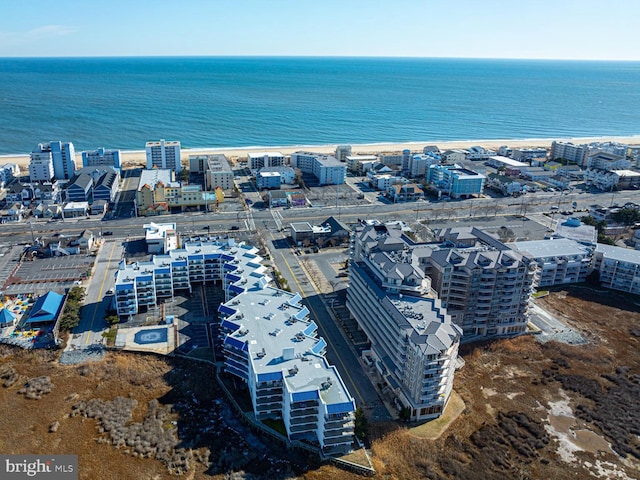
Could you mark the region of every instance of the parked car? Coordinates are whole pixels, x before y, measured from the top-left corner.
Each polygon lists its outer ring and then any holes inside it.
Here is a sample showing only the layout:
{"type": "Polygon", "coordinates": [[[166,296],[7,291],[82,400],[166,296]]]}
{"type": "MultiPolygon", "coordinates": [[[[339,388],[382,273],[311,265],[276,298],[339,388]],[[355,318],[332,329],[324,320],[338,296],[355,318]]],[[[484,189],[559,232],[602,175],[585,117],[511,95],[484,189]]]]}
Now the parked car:
{"type": "Polygon", "coordinates": [[[109,236],[113,235],[113,232],[111,231],[107,231],[103,232],[104,237],[105,236],[109,236]]]}

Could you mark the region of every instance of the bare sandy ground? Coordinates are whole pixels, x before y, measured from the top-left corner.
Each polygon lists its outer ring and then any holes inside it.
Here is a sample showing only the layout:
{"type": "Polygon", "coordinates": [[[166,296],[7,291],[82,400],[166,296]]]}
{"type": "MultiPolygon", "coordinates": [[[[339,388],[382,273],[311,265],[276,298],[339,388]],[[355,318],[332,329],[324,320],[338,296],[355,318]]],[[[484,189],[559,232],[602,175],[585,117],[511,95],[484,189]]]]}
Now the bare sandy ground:
{"type": "MultiPolygon", "coordinates": [[[[476,145],[495,150],[504,145],[514,148],[533,147],[550,147],[553,141],[571,142],[577,144],[611,141],[626,144],[640,144],[640,135],[628,137],[591,137],[569,138],[541,138],[510,140],[505,139],[497,140],[441,141],[433,141],[398,143],[352,144],[352,154],[374,154],[398,152],[407,149],[420,153],[425,145],[436,145],[443,151],[449,149],[460,148],[465,149],[476,145]]],[[[231,147],[182,149],[181,154],[183,163],[188,161],[190,155],[221,153],[229,158],[236,157],[240,158],[246,157],[248,153],[263,152],[279,152],[286,155],[302,150],[318,153],[335,153],[336,143],[328,145],[299,145],[266,147],[231,147]]],[[[29,154],[17,154],[15,155],[0,155],[0,165],[7,163],[17,163],[22,170],[28,170],[29,154]]],[[[144,150],[121,151],[122,163],[144,163],[146,158],[144,150]]]]}

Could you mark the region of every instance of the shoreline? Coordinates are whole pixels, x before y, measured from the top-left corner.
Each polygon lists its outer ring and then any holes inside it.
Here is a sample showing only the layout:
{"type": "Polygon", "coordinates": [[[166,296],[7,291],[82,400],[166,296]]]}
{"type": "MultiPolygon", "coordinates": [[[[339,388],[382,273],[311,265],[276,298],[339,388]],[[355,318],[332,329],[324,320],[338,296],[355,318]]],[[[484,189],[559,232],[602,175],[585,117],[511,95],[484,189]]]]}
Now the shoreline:
{"type": "MultiPolygon", "coordinates": [[[[514,148],[539,147],[550,148],[553,141],[570,142],[577,144],[585,144],[597,142],[614,142],[630,144],[640,144],[640,134],[631,136],[570,137],[552,138],[498,139],[472,140],[455,140],[439,141],[435,140],[402,142],[387,142],[356,144],[351,144],[353,154],[374,154],[398,152],[407,149],[420,152],[425,145],[436,145],[442,150],[460,148],[465,149],[476,145],[495,150],[504,145],[514,148]]],[[[276,151],[286,155],[302,150],[312,151],[316,153],[333,153],[338,144],[324,144],[320,145],[296,145],[262,146],[220,147],[183,147],[181,151],[181,160],[185,163],[190,155],[222,153],[229,157],[242,157],[250,153],[276,151]]],[[[0,154],[0,165],[7,163],[17,163],[21,169],[28,169],[31,154],[0,154]]],[[[121,150],[121,160],[123,164],[146,161],[146,152],[143,148],[139,150],[121,150]]]]}

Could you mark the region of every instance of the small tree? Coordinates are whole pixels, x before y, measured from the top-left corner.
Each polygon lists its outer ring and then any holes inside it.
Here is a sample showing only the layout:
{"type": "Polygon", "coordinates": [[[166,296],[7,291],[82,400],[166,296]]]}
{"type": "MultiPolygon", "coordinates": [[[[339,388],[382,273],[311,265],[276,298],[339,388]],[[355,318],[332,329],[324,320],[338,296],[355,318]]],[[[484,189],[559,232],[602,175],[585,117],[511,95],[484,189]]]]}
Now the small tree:
{"type": "Polygon", "coordinates": [[[301,170],[297,168],[294,171],[294,183],[298,185],[300,188],[305,189],[306,187],[301,170]]]}
{"type": "Polygon", "coordinates": [[[354,432],[356,436],[362,440],[368,439],[369,433],[369,422],[361,408],[357,407],[355,411],[355,421],[354,432]]]}
{"type": "Polygon", "coordinates": [[[403,407],[399,412],[399,419],[404,422],[408,422],[410,420],[411,416],[411,408],[407,407],[403,407]]]}
{"type": "Polygon", "coordinates": [[[106,315],[105,320],[108,325],[114,325],[118,323],[119,322],[119,318],[118,315],[114,314],[111,314],[107,316],[106,315]]]}
{"type": "Polygon", "coordinates": [[[634,224],[640,220],[640,212],[638,209],[631,207],[625,207],[613,213],[612,217],[614,221],[621,224],[629,226],[634,224]]]}

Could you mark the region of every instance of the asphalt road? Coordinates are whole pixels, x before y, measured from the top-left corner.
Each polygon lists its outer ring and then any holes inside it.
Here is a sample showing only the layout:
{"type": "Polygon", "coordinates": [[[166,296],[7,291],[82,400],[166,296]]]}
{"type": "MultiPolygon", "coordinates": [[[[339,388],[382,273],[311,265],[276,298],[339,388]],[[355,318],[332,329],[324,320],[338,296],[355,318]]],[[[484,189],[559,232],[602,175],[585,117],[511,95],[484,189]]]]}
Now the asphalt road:
{"type": "Polygon", "coordinates": [[[116,270],[123,254],[123,247],[121,242],[115,241],[106,241],[101,247],[97,257],[95,270],[86,289],[86,295],[83,308],[81,310],[80,324],[73,331],[67,349],[81,349],[97,343],[101,343],[103,339],[102,334],[106,327],[105,317],[109,304],[114,297],[105,293],[114,287],[116,270]]]}
{"type": "Polygon", "coordinates": [[[289,247],[284,247],[283,235],[271,233],[271,238],[275,243],[274,248],[270,248],[272,259],[280,272],[287,280],[293,291],[299,292],[310,311],[311,317],[318,326],[318,332],[327,342],[327,358],[331,364],[335,365],[348,390],[355,399],[358,406],[366,409],[369,417],[374,421],[390,420],[391,416],[379,397],[375,388],[370,382],[359,361],[355,350],[340,328],[333,319],[322,298],[300,264],[299,259],[289,247]]]}
{"type": "MultiPolygon", "coordinates": [[[[381,220],[401,219],[407,221],[425,220],[436,223],[448,220],[495,217],[510,215],[533,215],[551,211],[554,205],[559,211],[571,210],[574,201],[580,210],[595,204],[608,206],[614,203],[621,204],[631,201],[638,201],[638,191],[623,191],[614,193],[574,193],[569,195],[543,192],[515,198],[488,198],[443,202],[417,202],[405,204],[369,204],[344,208],[332,206],[297,209],[278,209],[283,218],[282,223],[286,228],[290,222],[305,221],[316,224],[333,215],[348,223],[361,218],[377,218],[381,220]]],[[[210,225],[211,231],[230,232],[232,226],[253,231],[258,227],[277,228],[270,209],[257,209],[252,206],[243,214],[238,212],[212,213],[199,212],[175,214],[157,218],[118,218],[104,222],[97,218],[68,219],[49,223],[45,220],[31,220],[31,225],[26,223],[4,224],[0,232],[0,241],[17,242],[31,242],[31,226],[35,236],[51,235],[56,232],[73,235],[87,228],[97,233],[101,231],[111,231],[116,235],[142,235],[142,223],[155,220],[176,222],[180,231],[190,230],[201,231],[203,226],[210,225]]],[[[123,209],[128,210],[126,198],[123,198],[123,209]]],[[[131,179],[127,177],[124,182],[125,188],[131,179]]],[[[121,208],[117,213],[128,216],[121,208]]]]}

